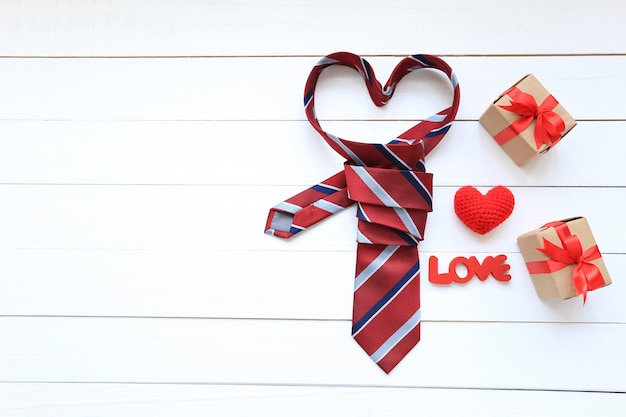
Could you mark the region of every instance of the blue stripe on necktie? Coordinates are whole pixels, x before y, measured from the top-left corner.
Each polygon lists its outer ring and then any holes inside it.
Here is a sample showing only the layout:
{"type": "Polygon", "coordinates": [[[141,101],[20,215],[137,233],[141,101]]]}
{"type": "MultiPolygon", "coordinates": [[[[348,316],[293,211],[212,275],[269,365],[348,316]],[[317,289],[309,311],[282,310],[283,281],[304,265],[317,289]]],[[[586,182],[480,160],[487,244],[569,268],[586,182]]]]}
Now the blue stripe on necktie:
{"type": "Polygon", "coordinates": [[[428,138],[441,135],[445,135],[447,133],[451,126],[451,124],[448,124],[437,130],[433,130],[424,136],[424,138],[428,138]]]}
{"type": "Polygon", "coordinates": [[[426,201],[429,206],[432,206],[432,197],[426,188],[417,177],[413,175],[411,171],[402,170],[401,173],[407,180],[418,192],[422,198],[426,201]]]}
{"type": "Polygon", "coordinates": [[[370,219],[369,218],[364,211],[362,207],[361,203],[357,203],[357,218],[368,222],[371,223],[370,219]]]}
{"type": "Polygon", "coordinates": [[[375,148],[389,160],[394,166],[400,170],[407,169],[411,169],[407,164],[394,154],[383,144],[373,144],[375,148]]]}
{"type": "Polygon", "coordinates": [[[295,234],[299,232],[300,232],[306,228],[295,226],[291,226],[289,233],[295,234]]]}
{"type": "Polygon", "coordinates": [[[322,184],[318,184],[311,187],[310,188],[315,191],[325,194],[329,195],[333,194],[337,192],[337,190],[334,186],[333,188],[325,186],[322,184]]]}
{"type": "Polygon", "coordinates": [[[366,79],[368,84],[372,84],[373,80],[372,74],[372,70],[370,65],[369,62],[362,58],[361,59],[361,60],[363,67],[366,72],[364,76],[366,79]]]}
{"type": "Polygon", "coordinates": [[[414,143],[416,139],[409,139],[401,138],[397,138],[392,140],[387,144],[393,145],[394,144],[409,144],[409,145],[414,143]]]}
{"type": "Polygon", "coordinates": [[[425,66],[434,67],[435,65],[431,62],[426,59],[423,54],[414,54],[416,55],[411,55],[411,58],[417,61],[425,66]]]}
{"type": "Polygon", "coordinates": [[[408,246],[418,246],[418,243],[416,238],[415,238],[411,235],[405,232],[396,229],[392,229],[394,232],[408,244],[408,246]]]}
{"type": "Polygon", "coordinates": [[[312,99],[314,92],[314,90],[311,90],[305,94],[304,99],[304,107],[306,108],[310,102],[311,98],[312,99]]]}
{"type": "Polygon", "coordinates": [[[419,273],[420,268],[419,261],[411,267],[411,268],[378,302],[360,318],[352,327],[352,336],[356,335],[363,327],[366,324],[384,308],[400,291],[409,282],[419,273]]]}

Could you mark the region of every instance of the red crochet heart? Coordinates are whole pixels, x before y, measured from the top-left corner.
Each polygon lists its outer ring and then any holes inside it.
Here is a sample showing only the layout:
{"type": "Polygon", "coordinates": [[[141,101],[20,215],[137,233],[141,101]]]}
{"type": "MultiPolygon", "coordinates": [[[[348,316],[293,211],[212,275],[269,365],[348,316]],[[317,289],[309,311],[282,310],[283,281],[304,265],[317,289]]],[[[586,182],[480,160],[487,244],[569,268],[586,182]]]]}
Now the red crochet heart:
{"type": "Polygon", "coordinates": [[[511,214],[514,208],[515,200],[513,195],[510,190],[503,186],[497,186],[488,191],[485,196],[473,186],[464,186],[456,192],[454,200],[454,209],[456,214],[463,223],[470,229],[479,234],[485,234],[492,230],[506,220],[511,214]]]}

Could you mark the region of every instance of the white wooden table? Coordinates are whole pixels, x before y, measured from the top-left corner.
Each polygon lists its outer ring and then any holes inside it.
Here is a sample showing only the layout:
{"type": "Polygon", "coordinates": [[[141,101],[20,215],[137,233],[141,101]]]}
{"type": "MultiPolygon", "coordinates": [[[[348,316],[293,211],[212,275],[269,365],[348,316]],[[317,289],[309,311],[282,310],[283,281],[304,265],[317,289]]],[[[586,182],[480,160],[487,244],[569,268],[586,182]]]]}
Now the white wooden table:
{"type": "MultiPolygon", "coordinates": [[[[390,416],[623,416],[626,411],[626,313],[625,172],[626,92],[626,3],[620,0],[503,2],[498,0],[386,1],[208,1],[176,0],[6,1],[0,5],[0,416],[390,416]],[[438,286],[428,283],[426,264],[422,274],[422,341],[389,376],[373,365],[350,337],[355,221],[353,208],[339,214],[289,242],[262,234],[268,207],[339,170],[342,162],[305,121],[302,103],[304,81],[317,59],[340,49],[366,56],[383,81],[400,58],[413,52],[440,55],[456,70],[462,97],[457,122],[426,163],[435,176],[435,205],[421,250],[423,260],[437,255],[442,269],[456,256],[508,255],[513,279],[508,283],[473,280],[464,285],[438,286]],[[615,284],[590,294],[589,300],[543,301],[536,296],[515,241],[517,236],[548,221],[577,215],[587,216],[615,284]],[[553,151],[518,169],[476,121],[489,102],[527,72],[535,74],[580,123],[553,151]],[[513,216],[485,237],[469,232],[454,215],[452,200],[459,186],[474,185],[484,191],[500,183],[512,189],[517,201],[513,216]]],[[[386,108],[374,108],[356,72],[332,68],[323,76],[318,89],[318,115],[328,130],[346,137],[384,142],[449,103],[449,87],[437,77],[409,76],[386,108]]]]}

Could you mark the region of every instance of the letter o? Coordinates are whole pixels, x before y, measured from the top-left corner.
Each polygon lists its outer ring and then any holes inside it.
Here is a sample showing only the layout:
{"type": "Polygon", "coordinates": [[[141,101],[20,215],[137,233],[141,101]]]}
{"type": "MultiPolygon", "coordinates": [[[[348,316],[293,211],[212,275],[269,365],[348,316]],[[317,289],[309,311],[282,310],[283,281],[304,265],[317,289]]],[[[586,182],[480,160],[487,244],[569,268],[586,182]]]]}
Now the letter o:
{"type": "Polygon", "coordinates": [[[454,281],[458,283],[466,283],[474,276],[475,272],[468,264],[468,259],[464,257],[456,257],[450,262],[449,267],[449,272],[455,277],[454,281]],[[457,266],[461,264],[467,268],[467,275],[464,277],[459,277],[457,270],[457,266]]]}

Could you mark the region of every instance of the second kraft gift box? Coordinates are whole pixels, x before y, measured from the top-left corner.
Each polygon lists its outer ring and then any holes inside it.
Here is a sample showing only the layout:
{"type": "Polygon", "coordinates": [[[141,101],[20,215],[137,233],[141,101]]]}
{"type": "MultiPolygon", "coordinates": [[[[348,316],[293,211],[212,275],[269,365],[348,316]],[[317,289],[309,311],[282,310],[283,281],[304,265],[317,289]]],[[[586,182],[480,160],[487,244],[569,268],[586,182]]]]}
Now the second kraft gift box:
{"type": "Polygon", "coordinates": [[[586,218],[582,217],[573,217],[567,219],[551,222],[537,229],[528,232],[518,237],[518,244],[537,293],[540,298],[549,298],[566,299],[582,294],[585,301],[588,292],[611,284],[610,277],[601,254],[586,218]]]}

